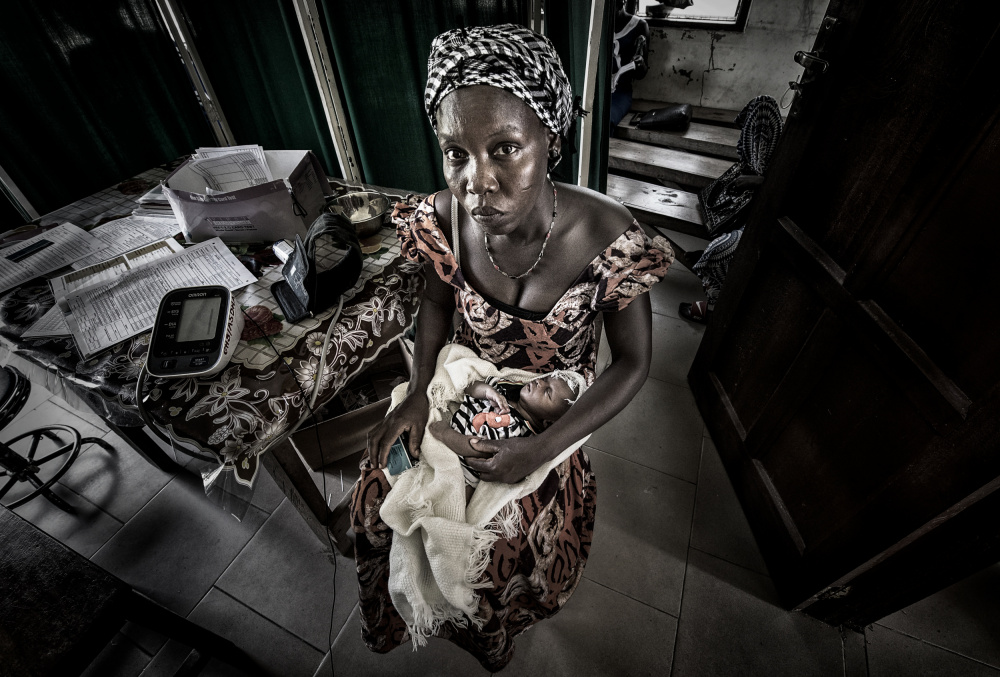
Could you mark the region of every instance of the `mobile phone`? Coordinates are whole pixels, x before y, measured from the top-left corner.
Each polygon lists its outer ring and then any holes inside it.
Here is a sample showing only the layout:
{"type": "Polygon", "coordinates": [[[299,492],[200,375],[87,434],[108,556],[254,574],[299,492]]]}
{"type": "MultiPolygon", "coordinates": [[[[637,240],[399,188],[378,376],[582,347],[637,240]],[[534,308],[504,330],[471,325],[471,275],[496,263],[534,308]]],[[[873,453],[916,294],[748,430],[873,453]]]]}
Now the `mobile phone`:
{"type": "Polygon", "coordinates": [[[415,461],[408,451],[408,432],[404,431],[396,440],[390,448],[387,464],[387,470],[390,475],[396,476],[414,465],[415,461]]]}

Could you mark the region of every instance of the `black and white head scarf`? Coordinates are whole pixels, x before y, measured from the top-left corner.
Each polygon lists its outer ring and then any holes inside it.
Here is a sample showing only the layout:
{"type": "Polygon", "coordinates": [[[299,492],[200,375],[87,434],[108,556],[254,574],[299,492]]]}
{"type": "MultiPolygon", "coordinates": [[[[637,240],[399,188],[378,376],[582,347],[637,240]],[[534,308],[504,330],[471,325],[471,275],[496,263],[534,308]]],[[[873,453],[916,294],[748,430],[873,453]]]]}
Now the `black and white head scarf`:
{"type": "Polygon", "coordinates": [[[424,97],[425,111],[436,133],[436,110],[446,95],[461,87],[483,85],[500,88],[516,96],[529,106],[549,129],[565,138],[574,117],[574,106],[571,87],[555,48],[549,39],[514,23],[494,26],[449,30],[434,39],[428,59],[428,77],[424,97]]]}

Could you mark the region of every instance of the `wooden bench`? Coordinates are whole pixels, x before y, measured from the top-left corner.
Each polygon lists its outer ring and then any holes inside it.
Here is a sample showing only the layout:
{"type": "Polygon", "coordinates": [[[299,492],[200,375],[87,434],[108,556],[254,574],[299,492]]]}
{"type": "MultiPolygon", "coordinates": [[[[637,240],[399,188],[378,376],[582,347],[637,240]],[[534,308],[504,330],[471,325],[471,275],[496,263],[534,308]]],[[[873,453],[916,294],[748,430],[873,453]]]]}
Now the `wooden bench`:
{"type": "Polygon", "coordinates": [[[657,228],[662,228],[705,239],[708,235],[698,205],[698,198],[696,194],[678,189],[669,188],[615,175],[608,175],[607,194],[623,203],[638,221],[657,228]]]}
{"type": "Polygon", "coordinates": [[[690,152],[715,156],[734,161],[738,159],[738,153],[736,147],[740,134],[739,130],[703,123],[691,122],[685,131],[661,131],[640,129],[631,123],[632,114],[628,114],[619,124],[616,129],[616,136],[622,139],[690,152]]]}
{"type": "MultiPolygon", "coordinates": [[[[670,188],[625,177],[608,174],[607,195],[616,199],[628,209],[636,220],[651,227],[668,239],[682,264],[689,268],[693,262],[688,257],[689,248],[683,246],[671,232],[695,237],[705,240],[709,239],[698,204],[697,194],[674,188],[670,188]]],[[[703,248],[704,244],[698,244],[703,248]]]]}
{"type": "Polygon", "coordinates": [[[724,173],[733,163],[732,161],[699,155],[688,152],[653,146],[642,143],[615,138],[610,140],[609,155],[609,168],[651,178],[669,181],[695,188],[704,187],[724,173]]]}

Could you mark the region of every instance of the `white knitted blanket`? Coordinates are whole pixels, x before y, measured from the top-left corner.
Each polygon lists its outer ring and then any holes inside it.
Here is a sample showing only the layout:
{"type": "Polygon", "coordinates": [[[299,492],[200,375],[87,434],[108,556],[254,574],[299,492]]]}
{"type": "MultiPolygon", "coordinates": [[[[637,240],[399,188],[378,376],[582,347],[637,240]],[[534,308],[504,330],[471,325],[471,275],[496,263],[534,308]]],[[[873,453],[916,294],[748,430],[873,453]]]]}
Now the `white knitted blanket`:
{"type": "MultiPolygon", "coordinates": [[[[490,563],[492,545],[499,537],[514,538],[520,529],[521,515],[516,501],[536,490],[549,473],[589,439],[589,434],[540,467],[516,485],[481,481],[466,507],[464,478],[458,456],[426,431],[418,463],[394,478],[386,474],[392,487],[379,511],[383,520],[393,531],[390,559],[389,591],[393,604],[407,625],[415,648],[423,645],[447,620],[465,628],[470,623],[480,628],[483,620],[477,617],[479,598],[476,589],[490,583],[477,583],[490,563]]],[[[498,370],[495,365],[476,357],[470,349],[450,344],[441,351],[428,392],[430,413],[428,425],[439,420],[450,420],[449,403],[459,401],[469,383],[492,376],[523,383],[539,375],[508,368],[498,370]]],[[[405,383],[392,391],[393,408],[405,397],[405,383]]]]}

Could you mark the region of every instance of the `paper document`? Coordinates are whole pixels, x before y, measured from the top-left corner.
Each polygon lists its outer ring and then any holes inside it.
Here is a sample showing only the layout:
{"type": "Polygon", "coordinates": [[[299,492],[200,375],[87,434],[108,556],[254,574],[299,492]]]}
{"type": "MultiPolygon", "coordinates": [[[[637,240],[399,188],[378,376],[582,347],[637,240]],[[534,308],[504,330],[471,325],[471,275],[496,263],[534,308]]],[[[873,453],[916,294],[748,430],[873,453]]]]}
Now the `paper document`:
{"type": "Polygon", "coordinates": [[[176,288],[207,285],[222,285],[233,291],[257,280],[218,238],[213,238],[163,259],[127,272],[109,281],[69,293],[60,303],[68,312],[66,319],[81,355],[86,358],[97,352],[151,328],[161,299],[167,293],[176,288]]]}
{"type": "Polygon", "coordinates": [[[166,238],[120,255],[116,257],[49,280],[49,284],[57,304],[72,292],[77,292],[114,279],[131,270],[182,251],[183,247],[174,238],[166,238]]]}
{"type": "Polygon", "coordinates": [[[197,148],[195,154],[197,158],[213,158],[240,152],[249,152],[255,156],[265,171],[268,181],[274,180],[270,171],[263,148],[259,145],[255,144],[249,144],[243,145],[224,147],[203,147],[197,148]]]}
{"type": "Polygon", "coordinates": [[[266,163],[262,164],[252,152],[239,152],[211,158],[201,158],[193,160],[189,165],[190,169],[204,178],[209,189],[218,192],[228,192],[258,185],[269,181],[266,163]]]}
{"type": "Polygon", "coordinates": [[[184,249],[174,239],[169,238],[126,253],[107,261],[49,280],[50,285],[56,302],[53,307],[22,334],[22,338],[33,338],[72,335],[59,302],[65,304],[65,297],[71,292],[82,290],[114,278],[130,270],[176,253],[184,249]]]}
{"type": "Polygon", "coordinates": [[[71,223],[67,222],[25,241],[0,250],[0,293],[40,276],[56,270],[105,248],[107,244],[71,223]]]}
{"type": "Polygon", "coordinates": [[[107,245],[103,250],[73,263],[72,267],[77,270],[105,261],[122,254],[175,235],[181,232],[180,224],[174,219],[148,219],[131,216],[104,223],[88,232],[107,245]]]}
{"type": "Polygon", "coordinates": [[[42,338],[64,336],[68,336],[72,334],[62,312],[57,303],[38,320],[30,327],[22,333],[21,338],[25,339],[32,338],[42,338]]]}

